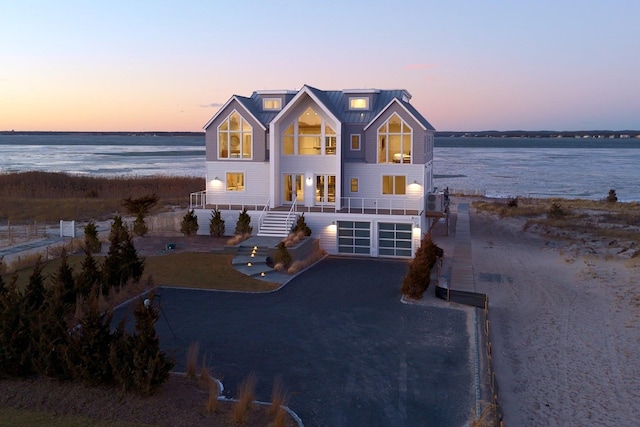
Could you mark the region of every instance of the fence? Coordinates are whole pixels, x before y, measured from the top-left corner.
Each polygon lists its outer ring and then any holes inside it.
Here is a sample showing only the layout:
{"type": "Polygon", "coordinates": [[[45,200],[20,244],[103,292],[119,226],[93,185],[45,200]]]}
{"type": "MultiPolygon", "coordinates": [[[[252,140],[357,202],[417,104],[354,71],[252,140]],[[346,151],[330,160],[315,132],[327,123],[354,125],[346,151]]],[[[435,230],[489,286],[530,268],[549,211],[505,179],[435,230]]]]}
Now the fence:
{"type": "Polygon", "coordinates": [[[13,224],[9,221],[4,225],[0,225],[0,247],[10,246],[19,243],[29,242],[28,241],[47,237],[47,230],[55,226],[44,224],[46,223],[39,223],[35,221],[31,223],[23,224],[13,224]]]}
{"type": "Polygon", "coordinates": [[[489,314],[489,300],[486,294],[448,289],[447,285],[441,286],[439,279],[442,265],[441,259],[437,264],[437,272],[435,288],[436,297],[448,301],[471,306],[482,309],[480,313],[483,319],[483,326],[482,330],[484,337],[484,343],[487,359],[487,371],[489,378],[488,383],[489,391],[491,394],[491,403],[495,409],[496,422],[500,427],[504,427],[503,420],[503,415],[498,402],[498,395],[499,393],[498,384],[493,366],[491,336],[489,314]]]}

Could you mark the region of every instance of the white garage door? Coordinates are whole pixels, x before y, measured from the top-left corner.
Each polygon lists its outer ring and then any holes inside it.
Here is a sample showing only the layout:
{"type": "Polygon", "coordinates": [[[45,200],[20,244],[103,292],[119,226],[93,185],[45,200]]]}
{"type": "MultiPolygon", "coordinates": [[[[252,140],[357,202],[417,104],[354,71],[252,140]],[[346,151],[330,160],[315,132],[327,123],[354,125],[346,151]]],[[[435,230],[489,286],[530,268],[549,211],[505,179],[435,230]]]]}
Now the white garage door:
{"type": "Polygon", "coordinates": [[[378,238],[379,256],[405,257],[412,257],[412,224],[394,223],[378,223],[378,238]]]}
{"type": "Polygon", "coordinates": [[[370,255],[371,249],[371,222],[345,221],[338,221],[338,253],[345,254],[355,254],[370,255]]]}

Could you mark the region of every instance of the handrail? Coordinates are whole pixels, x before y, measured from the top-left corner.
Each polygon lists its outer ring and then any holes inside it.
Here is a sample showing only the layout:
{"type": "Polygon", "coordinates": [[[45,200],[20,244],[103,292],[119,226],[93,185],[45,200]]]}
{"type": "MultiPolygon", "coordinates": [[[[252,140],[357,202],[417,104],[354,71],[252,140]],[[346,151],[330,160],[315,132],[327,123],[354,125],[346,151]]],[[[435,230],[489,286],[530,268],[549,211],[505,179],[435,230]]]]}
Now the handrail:
{"type": "Polygon", "coordinates": [[[258,229],[259,231],[262,227],[263,220],[270,208],[270,198],[269,198],[266,203],[262,211],[258,220],[258,229]]]}
{"type": "Polygon", "coordinates": [[[294,212],[296,212],[296,209],[297,197],[293,197],[293,202],[290,209],[286,219],[286,223],[288,226],[291,217],[294,212]]]}

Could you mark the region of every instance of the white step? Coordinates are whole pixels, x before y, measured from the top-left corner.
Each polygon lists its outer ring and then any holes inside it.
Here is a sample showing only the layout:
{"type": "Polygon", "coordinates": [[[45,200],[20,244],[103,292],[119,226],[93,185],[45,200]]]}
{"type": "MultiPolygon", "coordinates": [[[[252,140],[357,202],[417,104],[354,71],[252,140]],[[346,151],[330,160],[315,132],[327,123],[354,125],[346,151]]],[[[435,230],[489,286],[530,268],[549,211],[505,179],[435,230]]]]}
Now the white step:
{"type": "Polygon", "coordinates": [[[293,215],[289,216],[289,212],[268,211],[264,218],[257,236],[282,237],[287,237],[289,234],[292,227],[297,220],[297,215],[293,215]]]}

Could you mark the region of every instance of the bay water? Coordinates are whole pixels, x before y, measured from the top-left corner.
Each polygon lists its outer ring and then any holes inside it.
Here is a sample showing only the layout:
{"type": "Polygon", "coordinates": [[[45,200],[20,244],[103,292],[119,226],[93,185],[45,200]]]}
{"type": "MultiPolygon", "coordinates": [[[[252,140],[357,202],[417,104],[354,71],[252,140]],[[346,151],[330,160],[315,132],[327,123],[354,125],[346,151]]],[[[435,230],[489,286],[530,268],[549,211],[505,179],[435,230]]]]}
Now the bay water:
{"type": "MultiPolygon", "coordinates": [[[[605,199],[610,189],[615,189],[620,201],[640,201],[640,139],[556,138],[486,138],[436,137],[434,153],[434,183],[439,189],[497,197],[548,197],[605,199]]],[[[107,176],[206,176],[204,134],[194,136],[78,133],[64,134],[6,134],[0,134],[0,173],[17,172],[33,170],[107,176]]]]}

